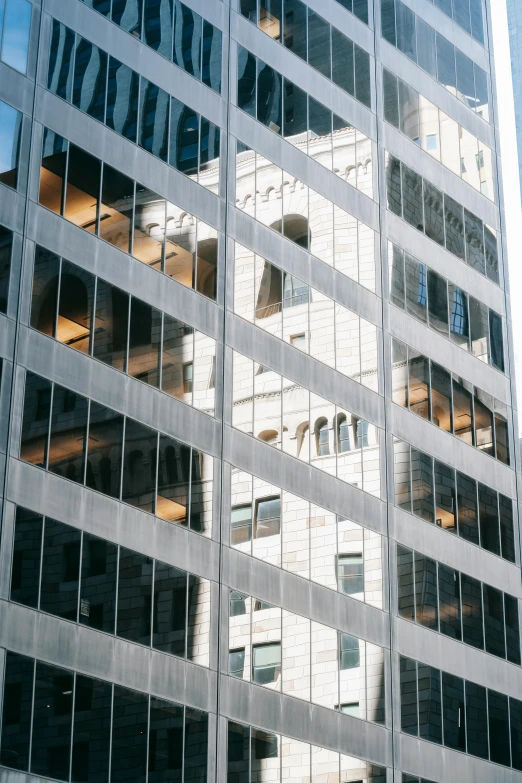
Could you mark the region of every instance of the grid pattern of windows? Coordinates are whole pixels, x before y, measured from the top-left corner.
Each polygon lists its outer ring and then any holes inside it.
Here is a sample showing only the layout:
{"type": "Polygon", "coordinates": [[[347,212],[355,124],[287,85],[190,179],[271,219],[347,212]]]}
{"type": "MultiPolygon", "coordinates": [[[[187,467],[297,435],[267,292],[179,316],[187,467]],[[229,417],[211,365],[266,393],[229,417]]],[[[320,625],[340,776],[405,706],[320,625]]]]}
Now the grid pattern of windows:
{"type": "Polygon", "coordinates": [[[515,563],[515,548],[512,500],[485,485],[424,453],[395,437],[394,440],[395,505],[400,508],[463,538],[511,562],[515,563]]]}
{"type": "Polygon", "coordinates": [[[392,303],[439,333],[449,338],[452,342],[501,372],[505,372],[504,349],[504,319],[497,313],[483,304],[396,245],[388,243],[388,251],[390,282],[390,298],[392,303]]]}
{"type": "Polygon", "coordinates": [[[351,706],[351,716],[379,724],[385,724],[385,654],[382,648],[350,635],[231,589],[230,595],[229,634],[230,675],[326,708],[341,711],[347,705],[351,706]]]}
{"type": "Polygon", "coordinates": [[[10,599],[16,602],[83,625],[208,667],[210,655],[211,584],[208,580],[125,548],[34,512],[17,507],[12,563],[10,599]]]}
{"type": "Polygon", "coordinates": [[[499,284],[497,233],[480,219],[445,193],[438,189],[418,173],[390,154],[386,154],[387,206],[389,210],[474,269],[499,284]]]}
{"type": "MultiPolygon", "coordinates": [[[[375,251],[373,230],[293,175],[286,172],[260,154],[238,141],[236,156],[235,202],[237,208],[306,250],[325,263],[375,292],[375,251]]],[[[360,163],[363,176],[373,179],[371,159],[360,163]]],[[[355,171],[355,165],[349,169],[355,171]]]]}
{"type": "Polygon", "coordinates": [[[25,461],[124,502],[175,524],[180,524],[205,535],[211,534],[214,459],[208,455],[68,389],[27,371],[26,378],[20,456],[25,461]]]}
{"type": "Polygon", "coordinates": [[[230,545],[237,550],[314,582],[381,609],[383,608],[383,577],[382,540],[380,535],[358,524],[238,468],[231,467],[230,545]],[[267,511],[270,515],[268,525],[266,518],[267,511]]]}
{"type": "Polygon", "coordinates": [[[255,727],[228,721],[227,758],[227,783],[252,783],[267,779],[277,783],[289,777],[293,780],[301,782],[313,779],[319,770],[330,779],[360,782],[386,783],[386,769],[358,758],[342,754],[255,727]]]}
{"type": "Polygon", "coordinates": [[[408,658],[400,657],[401,730],[405,733],[502,765],[522,770],[522,702],[516,699],[408,658]]]}
{"type": "MultiPolygon", "coordinates": [[[[489,122],[490,118],[489,79],[488,74],[469,57],[418,16],[401,0],[381,0],[381,33],[382,37],[420,67],[477,114],[489,122]]],[[[436,4],[441,4],[445,0],[438,0],[436,4]]]]}
{"type": "Polygon", "coordinates": [[[81,352],[91,356],[123,372],[211,415],[215,413],[215,381],[216,341],[175,318],[160,311],[148,304],[45,249],[37,245],[35,252],[31,317],[31,327],[81,352]]]}
{"type": "MultiPolygon", "coordinates": [[[[234,309],[237,314],[259,327],[374,391],[378,391],[378,340],[379,330],[375,326],[320,292],[244,247],[236,243],[235,247],[234,296],[234,309]]],[[[352,229],[352,262],[356,260],[357,221],[353,218],[352,229]]],[[[373,246],[370,250],[373,261],[373,246]]]]}
{"type": "Polygon", "coordinates": [[[490,148],[401,79],[386,69],[383,69],[384,119],[404,134],[425,151],[444,165],[455,174],[492,201],[497,201],[493,181],[493,156],[490,148]]]}
{"type": "Polygon", "coordinates": [[[179,0],[81,0],[88,6],[94,9],[133,36],[218,93],[221,92],[222,47],[222,31],[213,25],[179,0]]]}
{"type": "Polygon", "coordinates": [[[398,614],[403,618],[504,659],[517,665],[521,664],[519,617],[519,606],[516,598],[417,552],[397,545],[398,614]]]}
{"type": "Polygon", "coordinates": [[[149,152],[213,192],[219,193],[220,128],[166,92],[87,40],[53,19],[47,86],[49,90],[149,152]]]}
{"type": "Polygon", "coordinates": [[[136,258],[156,270],[212,299],[216,299],[218,251],[218,232],[212,227],[138,183],[52,131],[45,129],[44,133],[40,179],[39,203],[64,218],[136,258]]]}
{"type": "Polygon", "coordinates": [[[238,106],[271,130],[280,135],[292,145],[373,199],[373,186],[371,174],[372,141],[349,122],[328,109],[260,59],[243,48],[239,46],[238,59],[238,106]]]}
{"type": "Polygon", "coordinates": [[[146,694],[7,651],[4,676],[2,734],[0,750],[0,763],[11,768],[62,781],[97,783],[101,780],[122,781],[145,780],[147,771],[150,783],[175,779],[185,782],[206,783],[209,743],[207,713],[146,694]]]}
{"type": "MultiPolygon", "coordinates": [[[[371,106],[370,71],[370,55],[300,0],[283,0],[270,0],[258,0],[256,8],[256,0],[240,0],[241,13],[273,39],[280,43],[323,75],[368,107],[371,106]]],[[[361,5],[361,0],[355,0],[355,6],[361,5]]],[[[363,21],[368,22],[366,9],[366,17],[363,21]]]]}
{"type": "Polygon", "coordinates": [[[394,402],[406,408],[443,430],[451,433],[468,444],[508,465],[510,464],[508,406],[456,375],[400,341],[392,339],[392,397],[394,402]]]}
{"type": "Polygon", "coordinates": [[[360,425],[360,419],[355,415],[247,357],[234,351],[233,356],[232,426],[304,462],[378,497],[381,491],[380,472],[380,429],[372,424],[363,430],[360,425]],[[320,440],[320,431],[325,422],[328,426],[328,439],[320,440]],[[341,429],[346,421],[347,428],[343,428],[341,437],[341,429]]]}

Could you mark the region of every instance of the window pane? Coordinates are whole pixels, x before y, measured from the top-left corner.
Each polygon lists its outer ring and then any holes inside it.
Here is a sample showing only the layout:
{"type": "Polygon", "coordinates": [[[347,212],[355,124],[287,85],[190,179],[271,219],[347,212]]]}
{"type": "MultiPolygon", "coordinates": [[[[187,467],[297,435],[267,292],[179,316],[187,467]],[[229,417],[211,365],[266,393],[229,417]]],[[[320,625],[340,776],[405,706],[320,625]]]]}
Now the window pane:
{"type": "Polygon", "coordinates": [[[0,182],[10,187],[17,188],[17,178],[19,151],[22,126],[22,113],[0,100],[0,126],[2,130],[0,137],[0,182]]]}
{"type": "Polygon", "coordinates": [[[513,505],[512,500],[500,494],[499,496],[500,530],[502,550],[502,557],[514,563],[515,559],[514,528],[513,525],[513,505]]]}
{"type": "Polygon", "coordinates": [[[85,39],[78,37],[76,45],[72,101],[73,105],[103,123],[105,115],[107,68],[107,54],[96,46],[85,39]]]}
{"type": "Polygon", "coordinates": [[[213,482],[214,461],[213,457],[193,448],[192,453],[191,484],[190,523],[190,529],[208,536],[212,528],[213,482]]]}
{"type": "Polygon", "coordinates": [[[41,610],[57,616],[77,622],[80,561],[81,531],[46,517],[44,533],[42,564],[40,605],[41,610]]]}
{"type": "Polygon", "coordinates": [[[439,601],[440,623],[440,632],[458,640],[461,639],[460,584],[458,572],[450,568],[439,563],[438,568],[439,601]]]}
{"type": "MultiPolygon", "coordinates": [[[[362,21],[366,24],[368,24],[368,0],[353,0],[353,11],[354,15],[358,17],[362,21]]],[[[347,7],[346,0],[341,0],[341,4],[347,7]]],[[[349,7],[348,10],[352,10],[349,7]]],[[[350,2],[350,0],[347,1],[350,2]]]]}
{"type": "Polygon", "coordinates": [[[39,203],[57,214],[61,214],[68,142],[60,136],[45,128],[42,152],[42,158],[40,174],[39,203]]]}
{"type": "Polygon", "coordinates": [[[330,37],[330,25],[321,17],[308,7],[308,63],[329,79],[331,76],[331,60],[330,37]]]}
{"type": "Polygon", "coordinates": [[[136,183],[136,195],[134,209],[133,245],[132,252],[134,257],[160,271],[162,267],[165,237],[166,217],[166,201],[158,195],[149,189],[136,183]]]}
{"type": "Polygon", "coordinates": [[[508,697],[504,695],[488,689],[488,706],[489,728],[490,756],[490,761],[510,767],[509,721],[508,708],[508,697]]]}
{"type": "Polygon", "coordinates": [[[280,134],[282,126],[282,78],[280,74],[261,60],[257,59],[257,110],[256,117],[261,123],[275,132],[280,134]]]}
{"type": "Polygon", "coordinates": [[[157,433],[145,426],[127,417],[125,429],[124,459],[122,500],[145,511],[154,513],[155,509],[154,498],[156,482],[156,471],[157,433]]]}
{"type": "Polygon", "coordinates": [[[117,635],[130,641],[149,646],[151,639],[152,578],[153,562],[151,558],[124,548],[120,546],[119,561],[118,592],[117,625],[117,635]]]}
{"type": "Polygon", "coordinates": [[[354,52],[354,43],[346,36],[334,27],[331,27],[332,43],[332,78],[333,82],[353,96],[355,95],[354,52]]]}
{"type": "Polygon", "coordinates": [[[464,211],[465,221],[466,257],[467,263],[482,274],[485,275],[485,257],[483,233],[483,224],[481,220],[465,209],[464,211]]]}
{"type": "Polygon", "coordinates": [[[114,685],[114,698],[112,732],[111,777],[112,783],[144,783],[146,777],[147,763],[147,738],[148,708],[149,696],[114,685]]]}
{"type": "Polygon", "coordinates": [[[455,22],[467,32],[471,35],[471,25],[469,4],[469,0],[454,0],[454,10],[453,17],[455,22]]]}
{"type": "Polygon", "coordinates": [[[429,316],[429,325],[434,329],[444,334],[448,335],[448,300],[447,283],[446,279],[429,268],[428,273],[428,294],[429,316]]]}
{"type": "Polygon", "coordinates": [[[392,339],[392,398],[395,403],[403,407],[408,407],[408,350],[407,346],[398,340],[392,339]]]}
{"type": "Polygon", "coordinates": [[[405,305],[405,280],[404,257],[404,251],[394,245],[389,244],[389,248],[388,257],[391,268],[390,273],[390,299],[399,309],[404,309],[405,305]]]}
{"type": "Polygon", "coordinates": [[[194,287],[198,292],[215,301],[217,293],[217,274],[218,252],[218,244],[217,231],[201,221],[198,221],[197,228],[197,244],[196,265],[195,282],[194,287]]]}
{"type": "Polygon", "coordinates": [[[417,91],[412,88],[401,79],[398,79],[398,86],[399,112],[399,130],[417,144],[420,144],[419,117],[419,95],[417,91]]]}
{"type": "Polygon", "coordinates": [[[478,483],[479,496],[480,530],[481,546],[495,554],[500,555],[499,523],[498,504],[498,500],[497,493],[486,486],[478,483]]]}
{"type": "Polygon", "coordinates": [[[485,647],[487,652],[502,658],[506,658],[505,626],[504,621],[504,609],[503,596],[503,592],[483,583],[484,618],[485,634],[485,647]]]}
{"type": "Polygon", "coordinates": [[[196,177],[198,170],[198,154],[200,131],[200,115],[176,99],[171,97],[170,136],[170,145],[169,162],[171,166],[191,177],[196,177]]]}
{"type": "Polygon", "coordinates": [[[221,76],[222,54],[222,31],[204,19],[203,24],[202,66],[202,82],[217,92],[221,93],[221,76]]]}
{"type": "Polygon", "coordinates": [[[131,312],[130,319],[128,371],[129,375],[153,386],[159,386],[159,362],[161,342],[161,312],[140,300],[133,297],[131,301],[131,312]]]}
{"type": "Polygon", "coordinates": [[[63,259],[62,263],[60,285],[60,294],[56,332],[56,339],[65,344],[83,353],[90,354],[94,298],[95,276],[74,265],[63,259]]]}
{"type": "Polygon", "coordinates": [[[197,78],[201,79],[201,61],[202,17],[179,1],[175,0],[174,9],[174,35],[173,62],[180,67],[197,78]]]}
{"type": "Polygon", "coordinates": [[[497,283],[499,283],[499,272],[498,249],[497,236],[495,231],[484,224],[485,256],[486,254],[486,271],[487,277],[497,283]]]}
{"type": "Polygon", "coordinates": [[[117,545],[91,535],[84,532],[83,538],[79,621],[83,624],[101,631],[114,634],[116,590],[117,545]]]}
{"type": "Polygon", "coordinates": [[[489,330],[491,357],[490,358],[490,364],[494,367],[502,372],[505,372],[504,361],[503,335],[502,318],[492,310],[489,310],[489,330]]]}
{"type": "Polygon", "coordinates": [[[441,676],[441,672],[438,669],[418,663],[419,720],[419,736],[424,739],[441,744],[442,744],[441,676]]]}
{"type": "Polygon", "coordinates": [[[41,553],[43,526],[43,517],[25,509],[17,506],[12,562],[10,599],[17,602],[33,608],[38,608],[38,601],[40,577],[41,553]]]}
{"type": "Polygon", "coordinates": [[[193,328],[165,314],[163,328],[162,378],[162,390],[190,404],[192,403],[192,391],[185,392],[183,373],[185,367],[192,364],[194,359],[193,336],[193,328]]]}
{"type": "Polygon", "coordinates": [[[153,783],[180,783],[182,779],[183,757],[183,706],[151,697],[150,710],[148,765],[148,782],[153,783]]]}
{"type": "MultiPolygon", "coordinates": [[[[443,193],[428,182],[424,181],[424,203],[425,225],[425,232],[427,236],[441,246],[444,246],[445,242],[444,209],[444,198],[443,193]]],[[[430,136],[427,137],[428,145],[430,142],[430,136]]]]}
{"type": "Polygon", "coordinates": [[[49,432],[51,393],[52,383],[32,373],[27,372],[26,377],[22,429],[20,453],[20,458],[25,461],[41,467],[46,467],[48,446],[47,441],[49,432]]]}
{"type": "Polygon", "coordinates": [[[510,717],[511,739],[512,763],[513,767],[518,770],[522,770],[522,702],[510,696],[510,717]]]}
{"type": "Polygon", "coordinates": [[[406,733],[411,735],[418,736],[418,708],[417,685],[417,667],[416,662],[411,659],[400,657],[400,690],[401,712],[401,730],[406,733]]]}
{"type": "Polygon", "coordinates": [[[384,111],[384,119],[399,130],[398,80],[396,76],[385,68],[384,67],[383,72],[384,111]]]}
{"type": "Polygon", "coordinates": [[[103,181],[100,211],[100,218],[99,237],[127,253],[130,252],[130,244],[134,190],[134,181],[109,166],[105,164],[103,172],[103,181]]]}
{"type": "Polygon", "coordinates": [[[520,666],[521,661],[520,644],[519,616],[518,601],[516,598],[504,593],[504,602],[506,630],[507,660],[520,666]]]}
{"type": "Polygon", "coordinates": [[[477,756],[481,758],[488,759],[488,731],[487,708],[487,695],[486,688],[467,681],[465,682],[466,699],[467,743],[467,752],[472,755],[477,756]]]}
{"type": "Polygon", "coordinates": [[[200,184],[218,195],[219,191],[220,159],[220,149],[221,131],[220,127],[202,117],[201,118],[200,149],[199,152],[199,173],[198,180],[200,184]]]}
{"type": "Polygon", "coordinates": [[[84,483],[85,449],[87,431],[88,399],[56,384],[55,383],[53,397],[48,469],[54,473],[75,482],[84,483]]]}
{"type": "Polygon", "coordinates": [[[407,443],[394,439],[394,469],[395,491],[395,503],[398,507],[412,513],[412,489],[410,447],[407,443]]]}
{"type": "Polygon", "coordinates": [[[403,203],[403,219],[408,223],[420,231],[424,231],[423,198],[422,177],[416,172],[402,164],[402,181],[403,203]]]}
{"type": "Polygon", "coordinates": [[[444,745],[453,749],[465,751],[466,747],[465,714],[464,701],[464,680],[442,671],[443,718],[444,722],[444,745]]]}
{"type": "Polygon", "coordinates": [[[227,751],[227,779],[228,783],[250,783],[250,772],[249,768],[250,750],[250,727],[228,721],[227,751]]]}
{"type": "Polygon", "coordinates": [[[454,96],[456,92],[455,49],[453,45],[437,32],[436,37],[437,59],[437,75],[438,81],[450,91],[454,96]]]}
{"type": "MultiPolygon", "coordinates": [[[[99,159],[71,144],[69,150],[66,196],[64,212],[66,219],[92,233],[96,233],[96,229],[101,171],[101,163],[99,159]]],[[[54,188],[58,184],[54,182],[54,188]]]]}
{"type": "Polygon", "coordinates": [[[40,246],[36,246],[35,253],[32,300],[30,326],[51,337],[55,336],[58,284],[60,261],[59,257],[40,246]]]}
{"type": "Polygon", "coordinates": [[[463,618],[463,641],[479,649],[484,649],[483,619],[481,582],[461,573],[462,612],[463,618]]]}
{"type": "Polygon", "coordinates": [[[430,421],[430,364],[428,359],[410,347],[408,353],[409,383],[409,395],[410,410],[426,420],[430,421]]]}
{"type": "Polygon", "coordinates": [[[356,99],[371,109],[371,94],[370,71],[370,57],[369,53],[354,43],[354,58],[355,80],[355,95],[356,99]]]}
{"type": "Polygon", "coordinates": [[[406,311],[411,315],[424,322],[427,322],[427,270],[425,265],[420,263],[405,252],[405,269],[406,291],[406,311]]]}
{"type": "Polygon", "coordinates": [[[465,350],[469,350],[470,333],[469,328],[468,298],[466,293],[461,289],[449,282],[448,288],[450,327],[450,339],[456,344],[465,350]]]}
{"type": "Polygon", "coordinates": [[[412,489],[413,513],[429,522],[434,522],[433,470],[433,459],[425,454],[412,447],[411,452],[412,474],[412,489]]]}
{"type": "Polygon", "coordinates": [[[446,249],[451,253],[464,261],[465,256],[464,245],[464,211],[462,206],[445,194],[444,195],[445,230],[446,232],[446,249]]]}
{"type": "Polygon", "coordinates": [[[417,623],[429,628],[437,630],[439,625],[438,618],[437,581],[437,566],[435,561],[415,552],[415,591],[416,609],[415,614],[417,623]]]}
{"type": "Polygon", "coordinates": [[[431,391],[432,413],[432,421],[435,425],[448,432],[452,432],[452,403],[451,380],[451,374],[441,366],[431,362],[431,391]]]}
{"type": "Polygon", "coordinates": [[[402,218],[403,201],[402,203],[401,177],[401,164],[398,159],[388,154],[386,166],[387,192],[387,208],[392,212],[402,218]]]}
{"type": "Polygon", "coordinates": [[[151,82],[142,77],[140,88],[140,112],[139,145],[157,157],[166,162],[168,158],[169,120],[169,94],[151,82]]]}
{"type": "Polygon", "coordinates": [[[144,42],[149,46],[165,57],[171,60],[172,52],[173,12],[173,0],[145,0],[144,12],[143,35],[144,42]]]}
{"type": "Polygon", "coordinates": [[[27,72],[27,65],[32,9],[32,4],[26,0],[8,0],[5,12],[1,56],[3,62],[23,74],[27,72]]]}
{"type": "Polygon", "coordinates": [[[457,48],[455,48],[456,62],[457,88],[457,97],[472,109],[475,105],[475,89],[474,78],[473,61],[457,48]]]}
{"type": "Polygon", "coordinates": [[[414,62],[416,62],[417,58],[415,26],[415,13],[407,6],[401,2],[397,2],[395,6],[397,31],[397,48],[414,62]]]}
{"type": "Polygon", "coordinates": [[[125,371],[126,367],[128,332],[129,304],[129,295],[98,277],[97,281],[95,327],[93,345],[93,356],[103,362],[117,369],[125,371]]]}
{"type": "Polygon", "coordinates": [[[206,783],[207,778],[208,736],[208,715],[192,708],[186,706],[185,711],[184,763],[184,780],[189,780],[195,783],[206,783]]]}
{"type": "Polygon", "coordinates": [[[496,399],[494,404],[495,410],[495,450],[496,458],[503,463],[509,466],[510,462],[509,429],[507,407],[496,399]]]}
{"type": "Polygon", "coordinates": [[[474,392],[474,413],[475,443],[476,447],[487,454],[494,456],[493,429],[493,400],[491,397],[475,387],[474,392]]]}
{"type": "Polygon", "coordinates": [[[453,382],[454,429],[455,435],[469,445],[474,445],[473,411],[472,410],[472,393],[454,377],[453,382]]]}
{"type": "Polygon", "coordinates": [[[187,590],[187,572],[156,560],[154,580],[153,629],[153,648],[181,657],[186,657],[187,590]]]}
{"type": "Polygon", "coordinates": [[[131,141],[136,143],[137,132],[139,77],[137,73],[110,55],[108,70],[106,121],[107,126],[131,141]]]}
{"type": "Polygon", "coordinates": [[[405,619],[415,621],[414,581],[413,574],[413,552],[398,545],[397,546],[397,563],[398,585],[398,603],[399,615],[405,619]]]}
{"type": "MultiPolygon", "coordinates": [[[[479,544],[478,514],[477,501],[477,487],[476,482],[463,474],[457,472],[457,492],[458,514],[458,525],[459,535],[472,543],[479,544]]],[[[458,414],[455,409],[455,416],[458,414]]]]}
{"type": "Polygon", "coordinates": [[[456,532],[455,501],[455,470],[438,461],[436,459],[434,463],[435,469],[435,482],[436,524],[440,527],[451,532],[456,532]]]}
{"type": "Polygon", "coordinates": [[[69,779],[69,758],[70,754],[74,675],[66,670],[36,662],[36,671],[32,736],[31,769],[32,773],[65,781],[69,779]]]}
{"type": "Polygon", "coordinates": [[[74,735],[72,761],[72,783],[97,783],[102,779],[107,779],[109,768],[112,684],[77,674],[76,681],[74,716],[74,735]]]}
{"type": "Polygon", "coordinates": [[[0,763],[11,768],[27,771],[29,767],[29,752],[31,725],[31,716],[33,696],[34,663],[32,659],[6,651],[4,680],[1,747],[0,754],[0,763]]]}
{"type": "Polygon", "coordinates": [[[418,14],[416,18],[417,46],[417,62],[419,66],[435,79],[437,78],[436,57],[436,49],[435,30],[420,17],[418,14]]]}
{"type": "Polygon", "coordinates": [[[141,38],[142,14],[142,0],[113,0],[112,5],[112,21],[137,38],[141,38]]]}
{"type": "Polygon", "coordinates": [[[256,69],[256,57],[241,46],[238,49],[238,107],[242,109],[252,116],[256,117],[256,80],[257,76],[256,69]]]}
{"type": "Polygon", "coordinates": [[[162,518],[176,524],[187,525],[187,512],[189,501],[190,460],[190,447],[164,435],[160,435],[159,452],[158,482],[156,514],[162,518]]]}

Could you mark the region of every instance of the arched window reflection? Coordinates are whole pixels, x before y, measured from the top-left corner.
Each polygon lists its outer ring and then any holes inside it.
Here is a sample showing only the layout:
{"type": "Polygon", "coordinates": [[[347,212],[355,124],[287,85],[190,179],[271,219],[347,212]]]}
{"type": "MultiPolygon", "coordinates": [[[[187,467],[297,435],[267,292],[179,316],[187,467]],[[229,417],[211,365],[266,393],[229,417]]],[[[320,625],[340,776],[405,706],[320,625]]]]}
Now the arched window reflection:
{"type": "Polygon", "coordinates": [[[318,456],[326,456],[330,454],[329,441],[329,429],[327,419],[320,419],[316,425],[316,448],[318,456]]]}

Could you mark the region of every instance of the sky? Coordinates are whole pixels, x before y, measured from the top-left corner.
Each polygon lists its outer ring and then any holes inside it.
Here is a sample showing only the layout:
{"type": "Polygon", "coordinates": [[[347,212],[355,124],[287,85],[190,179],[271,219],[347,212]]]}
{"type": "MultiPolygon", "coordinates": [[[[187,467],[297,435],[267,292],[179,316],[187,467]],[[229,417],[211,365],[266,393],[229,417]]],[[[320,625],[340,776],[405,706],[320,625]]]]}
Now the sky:
{"type": "MultiPolygon", "coordinates": [[[[520,298],[513,295],[522,290],[522,265],[520,261],[522,250],[521,236],[522,218],[515,119],[514,111],[506,0],[491,0],[492,27],[497,87],[500,140],[507,240],[508,271],[510,284],[515,356],[515,370],[517,385],[518,411],[522,411],[522,308],[520,298]]],[[[519,416],[519,433],[522,438],[522,416],[519,416]]]]}

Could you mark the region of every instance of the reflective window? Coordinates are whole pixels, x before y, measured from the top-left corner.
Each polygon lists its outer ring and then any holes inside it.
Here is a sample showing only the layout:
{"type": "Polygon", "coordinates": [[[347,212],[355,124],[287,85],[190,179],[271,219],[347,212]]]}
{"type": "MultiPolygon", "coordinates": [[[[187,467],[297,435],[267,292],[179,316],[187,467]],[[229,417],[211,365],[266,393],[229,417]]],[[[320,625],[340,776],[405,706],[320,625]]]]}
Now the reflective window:
{"type": "Polygon", "coordinates": [[[34,675],[34,660],[7,651],[5,659],[2,724],[2,731],[0,755],[0,760],[2,764],[8,767],[20,770],[29,770],[29,763],[34,675]]]}
{"type": "Polygon", "coordinates": [[[0,58],[2,62],[23,74],[27,73],[27,66],[32,14],[32,4],[27,0],[4,0],[0,9],[0,25],[1,43],[0,58]]]}
{"type": "Polygon", "coordinates": [[[451,532],[457,532],[462,537],[514,563],[514,554],[511,538],[513,534],[512,501],[473,479],[457,472],[457,498],[455,502],[455,470],[396,438],[394,442],[395,485],[395,505],[429,522],[437,521],[438,526],[451,532]],[[503,508],[505,531],[502,535],[502,551],[499,523],[499,508],[503,508]],[[456,528],[455,511],[457,505],[458,523],[456,528]],[[433,491],[434,483],[436,494],[434,499],[433,491]]]}
{"type": "Polygon", "coordinates": [[[12,560],[10,596],[12,600],[33,608],[38,608],[39,602],[39,592],[43,527],[43,516],[22,508],[18,506],[16,513],[15,531],[12,560]]]}
{"type": "Polygon", "coordinates": [[[71,672],[39,662],[36,662],[34,704],[31,752],[31,772],[37,774],[65,781],[69,779],[69,759],[71,747],[71,738],[74,676],[71,672]]]}
{"type": "Polygon", "coordinates": [[[22,113],[0,100],[0,182],[12,188],[17,188],[18,169],[18,165],[23,117],[22,113]]]}
{"type": "Polygon", "coordinates": [[[424,323],[428,323],[428,313],[430,314],[429,325],[447,336],[448,319],[450,340],[468,352],[504,373],[504,350],[502,317],[456,286],[430,270],[422,263],[395,245],[389,242],[388,251],[390,270],[390,300],[397,306],[424,323]],[[428,277],[432,283],[428,285],[428,277]]]}
{"type": "Polygon", "coordinates": [[[72,98],[72,104],[101,122],[105,121],[106,86],[107,82],[107,54],[85,39],[78,36],[76,43],[72,98]]]}
{"type": "Polygon", "coordinates": [[[73,726],[73,757],[71,776],[73,781],[80,780],[94,783],[102,775],[108,775],[110,756],[110,741],[112,686],[108,683],[77,674],[76,679],[73,726]]]}
{"type": "Polygon", "coordinates": [[[48,470],[59,476],[63,476],[69,480],[83,484],[85,468],[85,452],[88,416],[88,399],[70,390],[55,384],[53,391],[51,419],[51,429],[49,443],[48,470]]]}
{"type": "Polygon", "coordinates": [[[107,90],[106,114],[105,121],[108,127],[133,142],[137,141],[138,103],[139,77],[137,73],[121,63],[113,57],[109,55],[107,90]]]}
{"type": "Polygon", "coordinates": [[[10,276],[11,262],[13,243],[13,232],[6,228],[0,225],[0,312],[6,313],[8,304],[10,276]]]}
{"type": "Polygon", "coordinates": [[[77,622],[80,561],[81,532],[71,527],[47,518],[45,524],[43,545],[40,602],[40,610],[77,622]]]}
{"type": "Polygon", "coordinates": [[[115,634],[116,596],[117,546],[87,533],[83,533],[82,554],[79,622],[92,628],[109,633],[115,634]]]}
{"type": "Polygon", "coordinates": [[[489,256],[495,256],[495,262],[491,258],[486,266],[484,242],[486,227],[482,221],[425,180],[417,173],[389,153],[386,154],[387,202],[388,209],[441,245],[445,245],[448,251],[497,283],[499,283],[496,235],[491,229],[486,229],[493,239],[490,243],[489,256]]]}
{"type": "Polygon", "coordinates": [[[112,727],[111,780],[127,781],[145,779],[147,768],[147,731],[149,700],[146,695],[115,685],[114,692],[112,727]]]}

